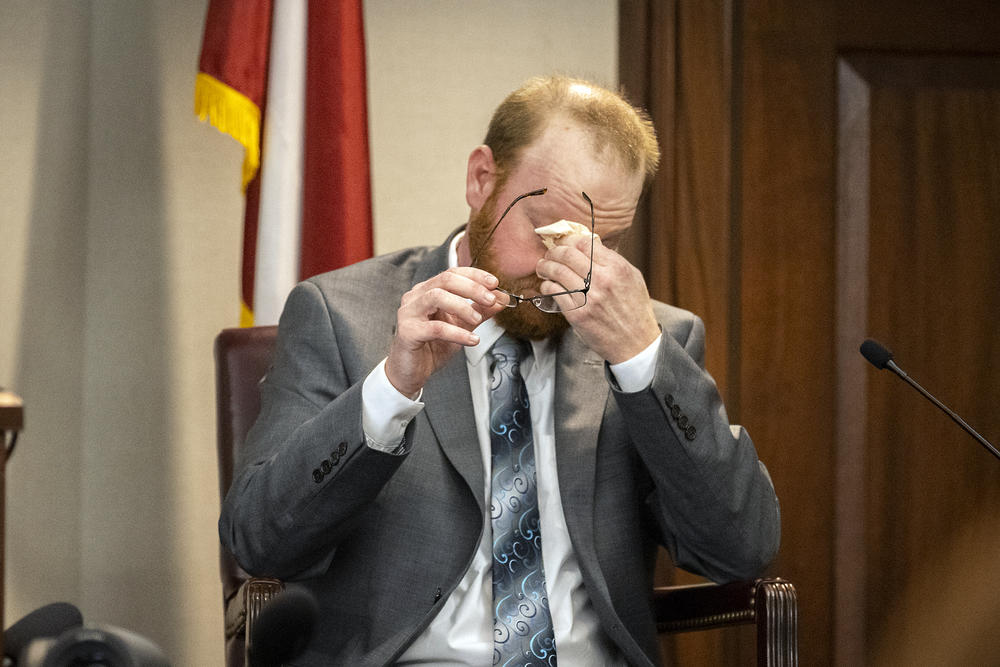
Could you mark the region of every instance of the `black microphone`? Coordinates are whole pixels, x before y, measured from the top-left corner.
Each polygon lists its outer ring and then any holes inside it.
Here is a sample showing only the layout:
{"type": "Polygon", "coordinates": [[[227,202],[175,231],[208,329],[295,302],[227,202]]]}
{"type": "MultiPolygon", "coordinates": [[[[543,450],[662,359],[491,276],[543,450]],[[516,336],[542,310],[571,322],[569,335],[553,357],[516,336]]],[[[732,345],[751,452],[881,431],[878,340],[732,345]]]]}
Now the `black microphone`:
{"type": "Polygon", "coordinates": [[[4,649],[5,663],[16,664],[25,648],[35,639],[55,638],[70,629],[82,626],[83,620],[80,610],[70,603],[56,602],[44,606],[31,612],[15,623],[4,632],[4,649]]]}
{"type": "Polygon", "coordinates": [[[979,434],[960,417],[937,399],[911,378],[893,361],[893,354],[886,348],[875,340],[867,339],[860,345],[860,352],[872,365],[881,370],[887,368],[904,380],[940,409],[996,457],[1000,460],[1000,452],[995,447],[979,434]]]}
{"type": "Polygon", "coordinates": [[[22,667],[170,667],[170,663],[158,646],[149,639],[123,628],[112,626],[74,628],[65,632],[53,643],[45,647],[41,656],[22,667]]]}
{"type": "Polygon", "coordinates": [[[318,605],[314,597],[303,589],[286,589],[267,602],[260,611],[252,626],[251,642],[248,650],[250,667],[276,667],[297,657],[305,648],[311,639],[319,613],[318,605]]]}

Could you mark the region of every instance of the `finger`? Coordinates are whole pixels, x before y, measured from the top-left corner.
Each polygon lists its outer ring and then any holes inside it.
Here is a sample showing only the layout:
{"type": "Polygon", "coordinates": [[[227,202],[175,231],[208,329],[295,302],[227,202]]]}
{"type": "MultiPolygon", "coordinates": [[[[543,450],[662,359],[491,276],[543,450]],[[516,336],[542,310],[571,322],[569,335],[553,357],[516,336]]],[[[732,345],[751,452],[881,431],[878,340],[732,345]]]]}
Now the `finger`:
{"type": "MultiPolygon", "coordinates": [[[[572,247],[589,256],[592,245],[591,235],[587,234],[573,234],[556,240],[554,248],[565,247],[572,247]]],[[[593,238],[593,247],[596,253],[598,247],[605,247],[600,236],[594,233],[593,238]]]]}
{"type": "Polygon", "coordinates": [[[495,294],[497,300],[493,307],[498,311],[501,310],[509,306],[513,298],[508,294],[504,292],[497,291],[495,294]]]}
{"type": "Polygon", "coordinates": [[[472,304],[475,309],[482,315],[483,321],[487,320],[506,308],[510,298],[505,294],[497,291],[496,296],[497,298],[494,304],[490,306],[485,306],[475,303],[472,304]]]}
{"type": "Polygon", "coordinates": [[[485,306],[492,306],[497,297],[493,290],[498,284],[498,279],[489,273],[473,267],[455,267],[437,275],[415,287],[414,291],[420,292],[438,288],[443,289],[462,298],[470,299],[485,306]]]}
{"type": "MultiPolygon", "coordinates": [[[[461,323],[470,328],[478,326],[484,318],[480,309],[488,307],[441,287],[432,287],[424,292],[417,298],[400,309],[399,318],[414,318],[420,320],[446,319],[456,323],[461,323]]],[[[496,297],[492,296],[492,305],[496,303],[496,297]]]]}
{"type": "MultiPolygon", "coordinates": [[[[544,281],[549,281],[558,285],[555,290],[548,290],[542,285],[541,289],[542,293],[556,291],[580,289],[584,287],[585,281],[590,265],[589,258],[570,256],[560,252],[558,259],[547,255],[540,259],[536,265],[536,275],[544,281]]],[[[574,253],[579,254],[574,249],[574,253]]]]}
{"type": "Polygon", "coordinates": [[[432,319],[428,320],[410,320],[400,325],[396,338],[408,342],[410,346],[415,348],[428,343],[450,343],[463,346],[473,346],[479,343],[479,336],[468,328],[444,319],[432,319]]]}
{"type": "Polygon", "coordinates": [[[474,281],[482,284],[491,289],[495,288],[498,284],[498,279],[492,274],[476,267],[468,266],[459,266],[450,268],[445,273],[454,273],[468,278],[474,281]]]}
{"type": "MultiPolygon", "coordinates": [[[[571,266],[579,272],[585,274],[589,267],[590,263],[591,250],[590,241],[577,236],[578,241],[570,243],[565,243],[555,246],[547,251],[544,256],[545,258],[571,266]]],[[[596,238],[595,240],[595,252],[598,247],[596,238]]]]}
{"type": "Polygon", "coordinates": [[[578,291],[573,291],[568,294],[558,294],[558,292],[568,291],[558,284],[550,281],[545,281],[541,283],[540,288],[542,294],[557,294],[553,298],[563,313],[581,308],[589,302],[588,296],[582,292],[578,291]]]}

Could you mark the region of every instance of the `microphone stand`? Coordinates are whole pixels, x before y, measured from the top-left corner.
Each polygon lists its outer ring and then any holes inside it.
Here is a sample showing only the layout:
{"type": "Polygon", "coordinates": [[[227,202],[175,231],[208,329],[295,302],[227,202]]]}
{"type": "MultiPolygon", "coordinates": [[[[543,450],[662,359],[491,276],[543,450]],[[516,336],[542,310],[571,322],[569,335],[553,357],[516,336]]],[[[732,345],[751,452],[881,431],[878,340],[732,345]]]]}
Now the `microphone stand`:
{"type": "Polygon", "coordinates": [[[957,424],[964,430],[974,438],[996,458],[1000,460],[1000,452],[996,448],[977,432],[959,416],[946,406],[914,380],[891,359],[886,362],[885,367],[889,369],[914,388],[952,419],[957,424]]]}

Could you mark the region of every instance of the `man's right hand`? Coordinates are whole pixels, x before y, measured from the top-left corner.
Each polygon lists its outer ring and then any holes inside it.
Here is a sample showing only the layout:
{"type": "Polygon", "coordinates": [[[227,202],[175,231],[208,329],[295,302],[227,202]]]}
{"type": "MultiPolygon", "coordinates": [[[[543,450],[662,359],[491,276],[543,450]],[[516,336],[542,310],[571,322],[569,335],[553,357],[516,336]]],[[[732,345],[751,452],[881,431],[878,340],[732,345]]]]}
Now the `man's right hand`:
{"type": "Polygon", "coordinates": [[[479,324],[494,315],[505,307],[507,298],[503,293],[491,291],[499,284],[497,278],[491,274],[473,267],[454,267],[416,285],[403,295],[397,317],[395,334],[385,366],[386,377],[399,392],[411,398],[417,395],[431,375],[439,369],[463,346],[475,346],[480,338],[472,332],[479,324]]]}

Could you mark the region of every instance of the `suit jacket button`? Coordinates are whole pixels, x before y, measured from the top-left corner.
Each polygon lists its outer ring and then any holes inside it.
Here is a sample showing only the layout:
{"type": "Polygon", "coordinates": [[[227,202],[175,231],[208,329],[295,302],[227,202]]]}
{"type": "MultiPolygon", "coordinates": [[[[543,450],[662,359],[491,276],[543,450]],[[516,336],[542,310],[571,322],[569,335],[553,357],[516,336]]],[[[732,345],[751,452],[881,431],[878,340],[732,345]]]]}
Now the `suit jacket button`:
{"type": "Polygon", "coordinates": [[[673,407],[675,400],[671,393],[669,394],[665,397],[664,402],[667,408],[669,408],[673,407]]]}
{"type": "Polygon", "coordinates": [[[328,460],[324,460],[321,465],[321,469],[324,474],[329,474],[332,469],[332,463],[328,460]]]}
{"type": "Polygon", "coordinates": [[[439,601],[440,600],[442,596],[442,592],[440,588],[436,588],[433,600],[435,603],[439,601]]]}
{"type": "Polygon", "coordinates": [[[338,451],[341,457],[345,456],[347,453],[348,447],[346,442],[341,442],[338,447],[338,451]]]}
{"type": "Polygon", "coordinates": [[[678,420],[678,425],[682,430],[686,430],[689,424],[688,416],[682,414],[678,420]]]}
{"type": "Polygon", "coordinates": [[[681,407],[675,404],[670,409],[671,416],[675,419],[679,418],[681,414],[681,407]]]}
{"type": "Polygon", "coordinates": [[[687,440],[692,441],[696,438],[697,430],[695,426],[691,425],[692,426],[688,426],[685,432],[685,436],[687,440]]]}
{"type": "Polygon", "coordinates": [[[312,474],[315,483],[320,483],[324,480],[324,475],[321,470],[315,468],[312,474]]]}

